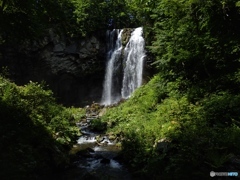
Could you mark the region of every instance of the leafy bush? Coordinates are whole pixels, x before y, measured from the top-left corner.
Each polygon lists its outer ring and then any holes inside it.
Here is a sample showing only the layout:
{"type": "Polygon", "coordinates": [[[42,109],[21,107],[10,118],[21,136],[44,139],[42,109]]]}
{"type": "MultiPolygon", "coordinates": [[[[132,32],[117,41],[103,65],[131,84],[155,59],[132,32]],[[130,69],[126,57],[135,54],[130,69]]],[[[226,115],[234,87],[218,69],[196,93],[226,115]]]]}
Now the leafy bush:
{"type": "Polygon", "coordinates": [[[53,169],[64,167],[69,161],[67,154],[72,144],[75,143],[76,138],[79,134],[79,129],[77,128],[75,123],[85,114],[84,110],[79,108],[65,108],[62,106],[56,104],[53,94],[50,90],[45,90],[46,86],[33,82],[31,82],[24,86],[17,86],[6,79],[0,76],[0,120],[1,124],[0,131],[1,138],[0,139],[1,146],[0,153],[0,167],[2,170],[0,174],[2,179],[21,178],[30,178],[30,179],[47,176],[53,169]]]}
{"type": "Polygon", "coordinates": [[[100,121],[108,123],[108,131],[124,134],[123,145],[123,150],[124,158],[133,169],[137,176],[144,176],[154,178],[186,178],[190,177],[203,178],[208,178],[211,170],[219,171],[227,168],[226,164],[230,162],[230,158],[239,154],[240,143],[239,112],[239,95],[230,94],[226,92],[222,93],[212,94],[199,99],[194,103],[190,101],[187,94],[182,94],[178,87],[182,84],[177,81],[165,83],[160,75],[157,75],[147,84],[141,87],[133,94],[131,98],[120,105],[120,106],[109,109],[104,117],[100,121]],[[160,143],[165,141],[169,145],[165,150],[158,149],[160,143]]]}

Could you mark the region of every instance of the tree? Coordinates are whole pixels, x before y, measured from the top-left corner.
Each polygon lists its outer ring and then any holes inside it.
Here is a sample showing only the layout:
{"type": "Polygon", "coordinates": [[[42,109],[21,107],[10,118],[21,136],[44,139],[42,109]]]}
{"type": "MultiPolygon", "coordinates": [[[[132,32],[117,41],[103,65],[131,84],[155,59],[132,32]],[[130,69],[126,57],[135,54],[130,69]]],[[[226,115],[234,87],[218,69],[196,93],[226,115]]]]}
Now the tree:
{"type": "Polygon", "coordinates": [[[158,66],[159,70],[168,81],[174,81],[181,78],[182,84],[179,88],[184,91],[193,86],[198,86],[198,88],[203,88],[208,91],[217,91],[225,89],[229,89],[236,92],[237,87],[236,80],[236,74],[239,70],[239,42],[240,38],[239,33],[240,27],[237,25],[240,21],[239,8],[235,6],[237,1],[217,1],[207,0],[203,1],[197,0],[186,0],[182,1],[168,0],[161,0],[151,15],[151,17],[154,21],[154,26],[153,31],[155,35],[152,45],[150,49],[156,55],[157,59],[155,63],[158,66]]]}
{"type": "MultiPolygon", "coordinates": [[[[32,0],[20,1],[22,0],[8,1],[4,0],[0,6],[1,20],[1,28],[0,33],[1,37],[9,42],[14,41],[21,39],[32,38],[38,35],[44,29],[48,26],[50,22],[55,22],[61,18],[61,10],[60,1],[58,1],[53,0],[49,1],[39,0],[32,0]]],[[[63,2],[66,0],[62,0],[61,2],[63,2]]]]}

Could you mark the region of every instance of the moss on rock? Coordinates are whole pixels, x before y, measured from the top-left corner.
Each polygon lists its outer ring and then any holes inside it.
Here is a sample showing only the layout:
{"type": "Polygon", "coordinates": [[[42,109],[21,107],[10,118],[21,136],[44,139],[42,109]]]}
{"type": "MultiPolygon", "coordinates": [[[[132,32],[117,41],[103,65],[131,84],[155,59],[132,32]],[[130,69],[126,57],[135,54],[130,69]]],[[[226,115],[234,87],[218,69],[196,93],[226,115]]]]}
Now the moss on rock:
{"type": "Polygon", "coordinates": [[[132,28],[124,28],[123,30],[121,39],[123,47],[124,45],[125,47],[127,43],[128,43],[131,36],[131,34],[133,30],[132,28]]]}

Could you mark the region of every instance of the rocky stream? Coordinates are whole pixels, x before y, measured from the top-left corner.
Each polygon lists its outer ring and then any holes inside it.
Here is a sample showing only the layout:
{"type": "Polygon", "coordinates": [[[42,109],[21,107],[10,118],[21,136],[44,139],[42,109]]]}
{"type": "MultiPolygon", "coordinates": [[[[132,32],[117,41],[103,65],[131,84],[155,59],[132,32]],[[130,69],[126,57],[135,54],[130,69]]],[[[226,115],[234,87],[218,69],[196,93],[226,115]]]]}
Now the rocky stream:
{"type": "Polygon", "coordinates": [[[101,179],[120,180],[127,180],[131,179],[130,173],[121,161],[121,157],[119,154],[121,150],[121,135],[105,134],[102,132],[92,130],[91,125],[91,121],[100,117],[104,112],[104,108],[99,105],[100,104],[95,103],[90,106],[85,107],[87,111],[86,115],[77,125],[80,129],[82,135],[81,135],[77,141],[77,144],[74,145],[70,153],[75,155],[73,163],[73,167],[68,170],[63,172],[59,175],[58,179],[79,180],[90,179],[103,180],[101,179]]]}

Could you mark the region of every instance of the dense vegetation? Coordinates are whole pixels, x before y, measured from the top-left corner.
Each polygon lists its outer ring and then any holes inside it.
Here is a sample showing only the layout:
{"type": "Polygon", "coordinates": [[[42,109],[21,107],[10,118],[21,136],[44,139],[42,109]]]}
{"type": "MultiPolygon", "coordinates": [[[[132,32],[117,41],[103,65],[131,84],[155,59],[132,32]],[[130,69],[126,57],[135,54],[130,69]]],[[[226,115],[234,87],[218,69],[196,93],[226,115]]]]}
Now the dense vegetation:
{"type": "Polygon", "coordinates": [[[130,15],[131,11],[128,7],[125,1],[120,0],[116,1],[94,0],[28,0],[24,1],[18,0],[2,0],[0,3],[0,17],[1,21],[0,32],[0,45],[5,43],[11,43],[28,38],[32,40],[40,37],[47,29],[52,28],[60,30],[70,37],[77,36],[85,36],[100,30],[106,30],[107,28],[124,27],[128,27],[136,25],[136,19],[130,15]]]}
{"type": "Polygon", "coordinates": [[[154,59],[158,73],[149,83],[138,89],[130,99],[118,107],[110,110],[102,120],[108,124],[108,130],[125,135],[123,156],[138,175],[155,178],[209,178],[209,171],[239,171],[239,162],[234,165],[233,160],[239,159],[240,141],[239,137],[240,133],[240,83],[239,79],[240,75],[239,45],[240,39],[239,33],[240,11],[237,1],[210,1],[187,0],[183,1],[167,0],[160,0],[156,1],[147,1],[139,5],[138,13],[144,25],[148,49],[154,59]]]}
{"type": "MultiPolygon", "coordinates": [[[[117,28],[143,26],[144,30],[148,53],[154,62],[157,73],[151,81],[137,90],[130,99],[119,106],[108,110],[107,114],[101,119],[102,124],[108,124],[107,131],[124,134],[123,149],[123,157],[129,164],[137,176],[156,178],[178,178],[182,177],[199,178],[208,178],[210,170],[219,171],[239,171],[239,164],[233,163],[234,159],[239,161],[240,151],[240,45],[239,23],[240,19],[240,2],[236,0],[36,0],[1,0],[0,5],[0,47],[10,43],[23,40],[27,38],[34,39],[39,37],[48,28],[60,29],[70,36],[85,36],[92,33],[109,28],[117,28]]],[[[32,175],[37,172],[36,176],[46,169],[50,165],[56,167],[66,160],[63,155],[65,145],[69,143],[76,132],[72,124],[75,118],[81,116],[81,112],[76,113],[77,109],[67,109],[55,103],[50,90],[43,90],[42,85],[33,82],[23,87],[18,87],[1,76],[0,83],[0,90],[1,144],[0,165],[3,173],[10,175],[15,170],[20,175],[30,171],[32,175]],[[49,155],[53,159],[46,159],[49,155]]]]}
{"type": "Polygon", "coordinates": [[[240,136],[239,119],[240,113],[239,109],[240,105],[240,95],[234,94],[227,92],[218,92],[209,94],[195,102],[191,102],[186,94],[182,94],[175,83],[171,82],[166,83],[158,74],[146,85],[137,90],[129,100],[118,107],[109,110],[106,115],[102,118],[102,122],[107,122],[108,131],[118,134],[124,134],[123,149],[123,157],[130,165],[138,178],[143,177],[160,178],[182,178],[193,177],[201,179],[208,178],[210,170],[219,171],[237,171],[236,167],[231,167],[231,159],[239,156],[240,144],[240,136]]]}
{"type": "Polygon", "coordinates": [[[75,108],[65,108],[60,105],[57,105],[53,97],[52,91],[46,89],[43,84],[40,84],[32,82],[24,86],[17,86],[5,78],[0,75],[0,121],[1,125],[0,130],[0,141],[1,145],[0,152],[0,166],[1,170],[0,174],[2,179],[34,179],[47,176],[57,170],[63,168],[69,164],[68,152],[79,134],[79,130],[75,124],[84,114],[84,110],[75,108]]]}

